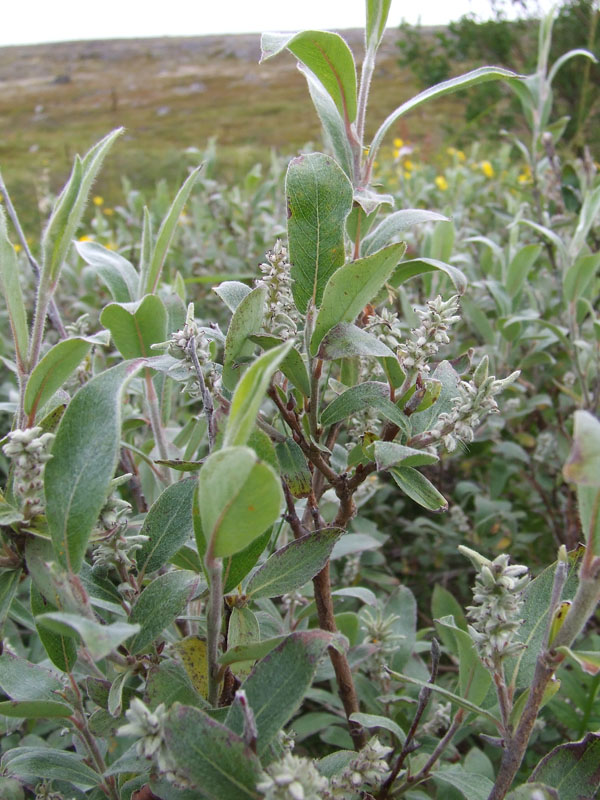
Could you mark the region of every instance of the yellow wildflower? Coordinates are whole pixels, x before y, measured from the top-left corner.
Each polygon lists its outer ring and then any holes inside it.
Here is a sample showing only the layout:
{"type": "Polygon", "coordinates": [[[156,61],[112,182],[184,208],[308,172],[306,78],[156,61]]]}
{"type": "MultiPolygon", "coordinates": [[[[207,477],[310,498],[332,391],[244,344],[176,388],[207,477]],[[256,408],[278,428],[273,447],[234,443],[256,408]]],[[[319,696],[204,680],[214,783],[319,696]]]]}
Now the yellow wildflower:
{"type": "Polygon", "coordinates": [[[80,237],[79,236],[79,241],[82,242],[89,242],[94,240],[94,236],[84,235],[80,237]]]}
{"type": "Polygon", "coordinates": [[[480,166],[482,171],[486,178],[491,179],[495,176],[495,172],[493,166],[488,160],[481,162],[480,166]]]}
{"type": "Polygon", "coordinates": [[[15,252],[18,253],[22,250],[22,246],[19,244],[17,243],[13,245],[15,252]]]}
{"type": "Polygon", "coordinates": [[[393,141],[394,148],[399,149],[403,147],[404,145],[404,141],[400,138],[395,138],[393,141]]]}
{"type": "Polygon", "coordinates": [[[438,175],[435,179],[435,183],[438,188],[442,191],[446,191],[449,187],[449,185],[445,177],[441,175],[438,175]]]}
{"type": "Polygon", "coordinates": [[[414,169],[414,165],[412,161],[410,159],[406,159],[404,162],[404,169],[410,171],[414,169]]]}
{"type": "Polygon", "coordinates": [[[109,250],[113,251],[117,249],[117,246],[115,242],[111,241],[110,241],[105,244],[105,247],[109,250]]]}
{"type": "Polygon", "coordinates": [[[94,196],[92,201],[95,206],[99,207],[103,205],[104,201],[103,197],[99,196],[94,196]]]}
{"type": "Polygon", "coordinates": [[[529,165],[525,165],[522,172],[517,176],[518,183],[523,184],[530,182],[532,180],[532,176],[531,169],[529,165]]]}
{"type": "Polygon", "coordinates": [[[404,178],[407,180],[411,178],[412,177],[412,173],[408,171],[405,171],[404,174],[404,178]]]}
{"type": "Polygon", "coordinates": [[[446,151],[449,156],[454,156],[458,153],[457,152],[456,148],[452,147],[448,147],[446,151]]]}
{"type": "Polygon", "coordinates": [[[466,156],[464,152],[462,150],[458,150],[456,153],[456,155],[458,159],[460,162],[464,162],[466,160],[466,156]]]}
{"type": "Polygon", "coordinates": [[[393,157],[396,161],[400,156],[400,150],[398,149],[394,149],[393,152],[393,157]]]}
{"type": "Polygon", "coordinates": [[[112,208],[108,207],[107,207],[103,209],[103,213],[108,216],[112,216],[114,215],[114,211],[112,208]]]}

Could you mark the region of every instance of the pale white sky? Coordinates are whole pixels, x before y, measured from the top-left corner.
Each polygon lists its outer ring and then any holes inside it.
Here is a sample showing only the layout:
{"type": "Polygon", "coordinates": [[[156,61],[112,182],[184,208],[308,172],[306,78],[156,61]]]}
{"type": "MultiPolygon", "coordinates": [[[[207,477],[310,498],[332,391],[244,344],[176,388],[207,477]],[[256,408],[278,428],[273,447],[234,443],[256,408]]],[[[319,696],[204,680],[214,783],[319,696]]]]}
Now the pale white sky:
{"type": "MultiPolygon", "coordinates": [[[[57,41],[164,36],[195,36],[213,33],[231,33],[273,31],[362,27],[364,23],[364,0],[165,0],[103,0],[96,2],[77,0],[16,0],[4,9],[0,30],[0,46],[57,41]]],[[[393,0],[388,25],[397,26],[404,17],[409,23],[442,24],[471,11],[484,16],[489,15],[489,0],[411,0],[393,0]]]]}

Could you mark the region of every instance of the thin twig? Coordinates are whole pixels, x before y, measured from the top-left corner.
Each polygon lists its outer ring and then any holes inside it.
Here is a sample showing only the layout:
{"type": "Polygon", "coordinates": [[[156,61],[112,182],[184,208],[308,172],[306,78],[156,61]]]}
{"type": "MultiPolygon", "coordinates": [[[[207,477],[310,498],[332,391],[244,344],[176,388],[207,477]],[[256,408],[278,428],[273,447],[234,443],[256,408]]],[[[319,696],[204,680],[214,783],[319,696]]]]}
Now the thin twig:
{"type": "MultiPolygon", "coordinates": [[[[146,396],[149,412],[152,431],[155,443],[157,447],[161,460],[168,460],[169,456],[168,453],[167,442],[165,437],[158,405],[158,400],[149,368],[145,372],[146,396]]],[[[168,484],[172,483],[169,467],[163,466],[160,471],[162,479],[168,484]]]]}
{"type": "Polygon", "coordinates": [[[220,668],[218,660],[222,618],[223,595],[222,560],[212,556],[212,542],[205,557],[205,563],[209,578],[209,596],[206,621],[207,625],[207,651],[208,673],[208,701],[214,708],[217,704],[219,698],[220,668]]]}
{"type": "MultiPolygon", "coordinates": [[[[429,702],[433,689],[423,686],[418,694],[418,705],[402,749],[390,774],[384,783],[378,796],[378,800],[383,800],[388,796],[389,792],[401,769],[407,756],[415,749],[414,742],[414,738],[418,727],[429,702]]],[[[431,664],[430,677],[428,682],[432,687],[437,678],[441,652],[438,641],[434,637],[431,647],[431,664]]]]}
{"type": "Polygon", "coordinates": [[[281,480],[282,485],[286,502],[287,512],[285,519],[289,524],[296,539],[300,538],[310,533],[310,531],[303,525],[296,512],[294,499],[288,486],[285,480],[281,480]]]}
{"type": "Polygon", "coordinates": [[[202,368],[197,355],[196,340],[192,335],[189,340],[188,351],[194,367],[200,388],[205,416],[206,416],[207,424],[209,451],[213,450],[216,439],[216,429],[214,415],[214,408],[212,396],[206,385],[202,368]]]}

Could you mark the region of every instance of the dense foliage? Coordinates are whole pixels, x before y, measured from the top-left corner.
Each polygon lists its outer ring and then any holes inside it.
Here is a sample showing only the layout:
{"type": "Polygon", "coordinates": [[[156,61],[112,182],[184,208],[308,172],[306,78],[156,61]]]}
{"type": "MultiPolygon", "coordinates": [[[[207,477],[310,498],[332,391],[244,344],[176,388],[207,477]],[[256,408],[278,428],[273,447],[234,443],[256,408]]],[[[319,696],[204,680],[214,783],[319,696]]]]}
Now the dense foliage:
{"type": "MultiPolygon", "coordinates": [[[[528,72],[535,68],[537,27],[531,8],[533,4],[525,2],[512,2],[526,14],[516,19],[508,18],[506,4],[495,4],[494,18],[480,21],[474,14],[467,14],[444,29],[432,31],[402,23],[397,44],[400,55],[398,61],[401,66],[409,68],[423,89],[449,78],[460,63],[492,63],[508,66],[517,71],[528,72]]],[[[599,144],[597,133],[600,77],[596,71],[576,60],[569,63],[558,73],[554,82],[555,103],[558,113],[569,117],[562,139],[581,147],[587,142],[597,149],[599,144]]],[[[502,128],[513,129],[520,124],[518,106],[500,83],[476,88],[465,96],[465,128],[461,135],[476,139],[484,129],[488,138],[496,137],[502,128]]],[[[578,48],[586,48],[597,56],[600,52],[599,9],[594,0],[564,0],[557,10],[550,53],[552,62],[566,52],[578,48]]],[[[449,137],[456,133],[455,125],[448,127],[449,137]]]]}
{"type": "Polygon", "coordinates": [[[590,152],[569,159],[561,141],[566,122],[554,120],[551,87],[562,66],[592,58],[579,50],[551,63],[552,17],[541,21],[535,71],[524,79],[503,68],[482,67],[425,91],[391,113],[369,143],[365,136],[367,99],[390,0],[367,0],[366,56],[358,80],[353,56],[341,36],[317,31],[263,36],[263,58],[296,56],[327,137],[327,153],[307,153],[251,171],[232,187],[215,180],[213,144],[173,198],[164,183],[146,198],[126,181],[120,204],[93,194],[93,181],[121,133],[115,130],[75,162],[70,180],[58,198],[47,198],[49,218],[39,244],[31,248],[0,178],[0,273],[4,296],[2,336],[5,489],[0,500],[0,691],[2,770],[0,795],[7,800],[171,800],[259,798],[461,798],[592,798],[598,792],[600,637],[593,618],[600,595],[600,327],[598,315],[600,182],[590,152]],[[527,135],[493,149],[479,142],[423,160],[419,144],[398,136],[400,117],[430,99],[502,81],[518,99],[527,135]]]}

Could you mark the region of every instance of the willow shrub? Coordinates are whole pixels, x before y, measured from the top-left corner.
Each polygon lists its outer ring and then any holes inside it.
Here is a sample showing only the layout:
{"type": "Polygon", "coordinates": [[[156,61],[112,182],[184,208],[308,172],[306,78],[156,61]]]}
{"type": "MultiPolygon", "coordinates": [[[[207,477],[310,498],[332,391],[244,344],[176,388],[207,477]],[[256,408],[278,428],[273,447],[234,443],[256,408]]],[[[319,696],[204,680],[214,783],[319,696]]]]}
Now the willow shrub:
{"type": "MultiPolygon", "coordinates": [[[[372,546],[375,537],[349,530],[376,474],[388,472],[402,495],[430,512],[445,512],[449,502],[427,475],[445,454],[473,441],[484,418],[499,410],[497,396],[518,390],[519,371],[495,378],[487,354],[443,361],[468,283],[463,271],[437,257],[406,258],[405,234],[416,224],[446,224],[443,214],[420,208],[383,213],[394,201],[372,186],[373,164],[385,137],[401,116],[427,100],[497,78],[512,84],[534,123],[534,158],[550,113],[541,73],[524,81],[507,70],[487,66],[437,86],[401,104],[379,127],[370,143],[365,139],[366,102],[390,2],[367,2],[366,50],[360,78],[347,43],[336,34],[316,31],[263,36],[263,59],[289,51],[298,59],[333,154],[307,153],[292,160],[286,174],[287,242],[275,242],[254,285],[228,280],[215,289],[230,316],[226,329],[197,317],[194,303],[185,304],[185,284],[169,271],[169,247],[202,168],[193,169],[156,230],[145,212],[137,265],[95,242],[78,241],[76,251],[113,299],[99,308],[98,330],[90,334],[83,320],[64,326],[56,298],[94,179],[120,131],[110,134],[76,162],[42,235],[38,261],[29,250],[4,186],[7,211],[36,276],[37,290],[31,325],[4,213],[0,219],[0,266],[14,349],[18,394],[13,427],[2,443],[11,468],[0,508],[3,545],[0,600],[6,638],[0,659],[1,713],[4,727],[2,797],[123,799],[429,797],[504,798],[523,761],[540,709],[559,689],[554,673],[566,658],[597,672],[598,654],[571,648],[596,606],[600,592],[599,482],[600,422],[583,407],[575,413],[574,443],[564,476],[576,485],[586,544],[583,554],[560,548],[557,561],[532,581],[526,565],[512,564],[507,553],[490,559],[462,545],[477,573],[468,619],[447,592],[436,624],[441,643],[416,627],[416,600],[406,587],[374,591],[331,564],[372,546]],[[422,274],[438,294],[415,309],[409,330],[389,302],[406,282],[422,274]],[[289,723],[303,709],[291,726],[305,736],[321,728],[330,753],[295,755],[289,723]],[[438,674],[442,655],[454,664],[449,677],[438,674]],[[456,748],[476,733],[482,747],[456,748]]],[[[589,732],[579,743],[562,743],[543,758],[513,797],[552,797],[590,796],[597,786],[598,735],[589,732]]],[[[582,257],[590,222],[565,250],[563,270],[582,257]]],[[[547,21],[540,40],[542,67],[549,28],[547,21]]]]}

